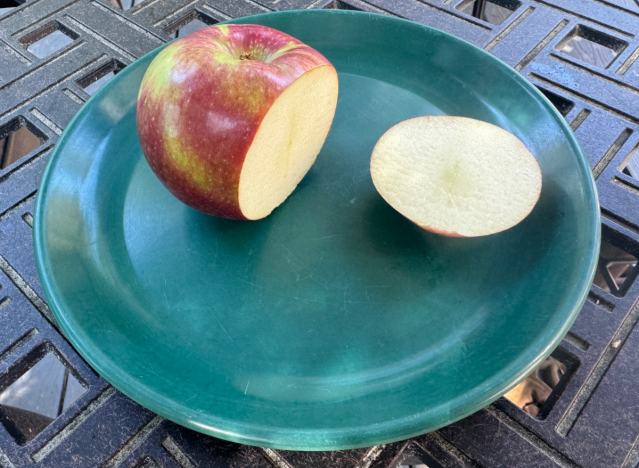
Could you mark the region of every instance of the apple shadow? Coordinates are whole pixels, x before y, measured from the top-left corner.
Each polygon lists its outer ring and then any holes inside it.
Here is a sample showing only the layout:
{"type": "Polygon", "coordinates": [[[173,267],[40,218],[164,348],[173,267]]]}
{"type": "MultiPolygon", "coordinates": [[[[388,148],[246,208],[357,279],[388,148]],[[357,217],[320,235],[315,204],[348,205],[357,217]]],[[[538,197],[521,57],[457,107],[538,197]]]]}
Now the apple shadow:
{"type": "Polygon", "coordinates": [[[252,249],[259,248],[260,240],[266,238],[265,234],[271,228],[273,221],[270,216],[263,219],[253,221],[249,220],[236,220],[220,218],[208,215],[200,212],[193,209],[185,210],[185,222],[195,239],[211,239],[215,241],[216,245],[219,244],[230,253],[237,254],[252,249]]]}
{"type": "MultiPolygon", "coordinates": [[[[378,281],[381,274],[396,277],[402,277],[402,281],[407,283],[417,281],[424,288],[434,288],[456,271],[468,267],[463,258],[480,248],[484,240],[476,238],[457,238],[453,240],[425,230],[394,210],[379,194],[370,192],[363,204],[364,208],[360,214],[361,239],[355,239],[351,248],[358,249],[362,245],[366,246],[369,255],[378,259],[378,264],[384,269],[362,268],[360,274],[368,277],[368,281],[378,281]]],[[[389,288],[388,294],[395,294],[389,288]]]]}
{"type": "MultiPolygon", "coordinates": [[[[552,181],[545,181],[544,187],[539,200],[530,214],[519,224],[509,229],[493,235],[467,238],[447,237],[424,230],[400,214],[376,193],[369,194],[366,204],[367,208],[362,214],[362,223],[366,228],[362,234],[374,254],[385,259],[386,264],[396,276],[402,268],[409,275],[422,279],[422,284],[432,288],[447,282],[454,282],[460,290],[468,292],[502,294],[511,288],[522,287],[522,280],[542,280],[536,269],[545,269],[547,279],[561,280],[557,269],[552,269],[553,264],[563,257],[566,263],[570,263],[570,232],[575,226],[576,213],[571,198],[560,185],[552,181]]],[[[364,267],[361,271],[362,275],[379,275],[364,267]]]]}
{"type": "Polygon", "coordinates": [[[311,169],[284,202],[274,209],[272,213],[264,218],[257,220],[236,220],[220,218],[208,215],[193,209],[185,210],[185,221],[197,238],[211,238],[220,243],[231,253],[240,253],[249,249],[255,252],[267,238],[267,234],[270,230],[290,221],[290,211],[296,210],[288,205],[296,204],[296,197],[302,191],[316,182],[317,177],[311,169]]]}

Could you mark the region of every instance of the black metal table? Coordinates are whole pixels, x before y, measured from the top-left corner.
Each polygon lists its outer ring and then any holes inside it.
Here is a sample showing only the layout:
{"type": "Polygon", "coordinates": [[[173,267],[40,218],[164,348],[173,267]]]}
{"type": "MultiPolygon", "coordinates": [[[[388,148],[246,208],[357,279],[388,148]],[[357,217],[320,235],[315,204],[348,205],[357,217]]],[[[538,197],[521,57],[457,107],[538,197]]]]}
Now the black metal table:
{"type": "Polygon", "coordinates": [[[421,463],[429,467],[634,467],[639,465],[639,329],[639,283],[635,282],[639,269],[639,159],[632,160],[639,145],[639,5],[633,0],[301,0],[145,0],[131,6],[132,0],[0,0],[0,17],[0,377],[0,467],[333,467],[382,468],[421,463]],[[260,449],[222,441],[182,428],[140,407],[105,382],[78,356],[60,332],[46,303],[36,274],[31,233],[34,199],[43,168],[59,135],[79,108],[102,83],[140,56],[174,37],[196,28],[235,17],[279,10],[305,8],[342,8],[394,15],[439,28],[476,44],[508,63],[541,89],[570,124],[585,151],[597,182],[602,210],[602,252],[595,284],[574,326],[553,355],[556,366],[552,386],[541,370],[529,381],[528,396],[535,400],[525,411],[503,398],[478,413],[436,432],[390,445],[349,451],[304,453],[260,449]],[[29,405],[20,407],[24,392],[30,392],[29,405]]]}

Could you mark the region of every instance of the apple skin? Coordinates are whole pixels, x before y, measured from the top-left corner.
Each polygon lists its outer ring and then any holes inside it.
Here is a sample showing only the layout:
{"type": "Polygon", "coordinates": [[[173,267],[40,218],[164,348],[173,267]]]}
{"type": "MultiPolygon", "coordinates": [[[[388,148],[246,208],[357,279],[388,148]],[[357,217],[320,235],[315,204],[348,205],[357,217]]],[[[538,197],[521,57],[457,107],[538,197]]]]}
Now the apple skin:
{"type": "Polygon", "coordinates": [[[142,81],[137,102],[137,129],[142,150],[153,172],[171,193],[188,206],[210,215],[232,219],[247,219],[240,210],[238,195],[240,175],[244,160],[262,120],[277,98],[301,75],[319,66],[334,66],[317,51],[285,33],[261,25],[218,25],[199,30],[169,44],[152,61],[142,81]]]}

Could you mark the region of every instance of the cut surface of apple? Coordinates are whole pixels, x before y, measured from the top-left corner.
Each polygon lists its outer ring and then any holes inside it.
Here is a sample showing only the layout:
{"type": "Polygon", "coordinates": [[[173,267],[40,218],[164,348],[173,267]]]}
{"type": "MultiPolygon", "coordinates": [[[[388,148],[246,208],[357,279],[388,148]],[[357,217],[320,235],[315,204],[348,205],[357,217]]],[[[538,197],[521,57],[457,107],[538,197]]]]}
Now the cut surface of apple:
{"type": "Polygon", "coordinates": [[[338,91],[337,76],[334,67],[322,66],[307,72],[299,78],[279,96],[264,118],[254,138],[241,170],[239,186],[239,203],[241,211],[247,219],[259,219],[268,215],[289,196],[312,166],[329,132],[335,110],[338,91]]]}
{"type": "Polygon", "coordinates": [[[445,116],[424,116],[403,121],[389,129],[378,141],[372,153],[370,169],[374,185],[382,197],[400,213],[424,229],[448,236],[470,237],[494,234],[516,225],[531,212],[540,195],[542,180],[541,170],[535,158],[519,139],[507,131],[488,123],[468,118],[445,116]]]}

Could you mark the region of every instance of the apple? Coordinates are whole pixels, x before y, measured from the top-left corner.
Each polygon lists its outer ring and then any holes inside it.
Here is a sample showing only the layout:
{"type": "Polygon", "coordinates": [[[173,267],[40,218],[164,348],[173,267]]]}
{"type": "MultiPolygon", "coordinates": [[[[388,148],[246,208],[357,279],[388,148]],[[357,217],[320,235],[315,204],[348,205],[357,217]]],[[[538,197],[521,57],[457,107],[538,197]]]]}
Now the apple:
{"type": "Polygon", "coordinates": [[[329,132],[337,104],[338,82],[336,70],[326,58],[317,51],[285,33],[261,25],[216,25],[194,32],[169,44],[154,59],[144,75],[138,95],[136,122],[141,148],[152,170],[168,190],[180,200],[194,209],[218,217],[255,220],[268,215],[289,196],[313,164],[329,132]]]}
{"type": "Polygon", "coordinates": [[[468,118],[447,116],[425,116],[402,121],[383,134],[374,147],[370,163],[371,176],[377,191],[397,211],[424,229],[448,236],[468,237],[481,236],[500,232],[517,224],[531,212],[540,195],[542,180],[541,170],[535,158],[519,139],[507,131],[488,123],[468,118]]]}

